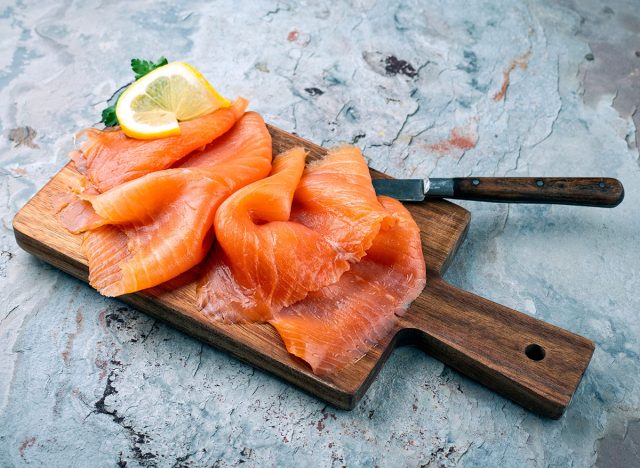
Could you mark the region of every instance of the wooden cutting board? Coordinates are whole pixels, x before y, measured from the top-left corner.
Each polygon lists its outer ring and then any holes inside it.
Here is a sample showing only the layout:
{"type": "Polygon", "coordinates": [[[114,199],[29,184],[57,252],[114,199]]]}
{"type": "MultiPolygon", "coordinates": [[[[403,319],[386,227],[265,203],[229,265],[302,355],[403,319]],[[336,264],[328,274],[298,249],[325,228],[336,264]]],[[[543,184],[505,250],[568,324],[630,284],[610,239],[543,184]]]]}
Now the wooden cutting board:
{"type": "MultiPolygon", "coordinates": [[[[592,356],[594,344],[587,339],[447,284],[441,277],[465,235],[470,217],[469,211],[446,201],[431,201],[407,206],[421,228],[427,268],[427,285],[391,334],[363,358],[330,379],[316,377],[303,361],[288,354],[279,336],[271,326],[265,324],[227,325],[206,321],[196,307],[194,282],[186,282],[173,289],[160,287],[120,297],[122,301],[209,344],[276,375],[339,408],[352,409],[361,398],[394,348],[400,345],[415,345],[466,375],[533,411],[552,418],[560,417],[569,403],[592,356]]],[[[59,224],[50,201],[66,189],[71,170],[66,166],[18,212],[13,223],[16,240],[23,249],[85,282],[88,278],[87,262],[81,251],[81,236],[71,234],[59,224]]],[[[314,159],[326,153],[323,148],[271,126],[274,155],[296,145],[303,145],[314,159]]],[[[373,170],[372,177],[386,177],[373,170]]]]}

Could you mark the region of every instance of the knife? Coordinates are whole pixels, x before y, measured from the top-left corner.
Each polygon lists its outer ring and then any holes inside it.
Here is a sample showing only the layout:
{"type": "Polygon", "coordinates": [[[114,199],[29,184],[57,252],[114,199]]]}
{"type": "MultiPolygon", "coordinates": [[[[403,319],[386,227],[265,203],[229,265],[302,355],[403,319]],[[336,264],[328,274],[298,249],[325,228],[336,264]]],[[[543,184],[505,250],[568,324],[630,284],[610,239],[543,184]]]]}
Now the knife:
{"type": "Polygon", "coordinates": [[[373,185],[377,194],[389,196],[402,201],[419,202],[431,198],[441,198],[510,203],[534,203],[576,205],[599,207],[615,207],[624,199],[624,187],[618,179],[610,178],[498,177],[470,177],[464,178],[393,179],[389,178],[373,179],[373,185]]]}

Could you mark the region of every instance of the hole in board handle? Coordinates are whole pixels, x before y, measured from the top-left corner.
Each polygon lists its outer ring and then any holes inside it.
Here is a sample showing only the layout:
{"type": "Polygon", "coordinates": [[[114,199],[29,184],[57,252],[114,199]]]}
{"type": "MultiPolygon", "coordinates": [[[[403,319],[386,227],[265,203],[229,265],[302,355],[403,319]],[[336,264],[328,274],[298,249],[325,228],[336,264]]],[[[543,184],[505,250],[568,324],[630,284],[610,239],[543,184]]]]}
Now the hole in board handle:
{"type": "Polygon", "coordinates": [[[546,353],[543,347],[537,344],[529,344],[525,349],[525,353],[528,358],[535,361],[539,361],[544,359],[546,353]]]}

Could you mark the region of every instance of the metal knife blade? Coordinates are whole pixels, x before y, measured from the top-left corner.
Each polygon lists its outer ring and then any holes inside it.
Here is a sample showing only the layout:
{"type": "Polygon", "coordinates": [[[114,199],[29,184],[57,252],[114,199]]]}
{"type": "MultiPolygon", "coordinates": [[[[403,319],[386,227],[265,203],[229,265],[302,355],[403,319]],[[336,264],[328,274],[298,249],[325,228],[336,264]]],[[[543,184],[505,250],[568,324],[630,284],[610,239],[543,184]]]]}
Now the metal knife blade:
{"type": "Polygon", "coordinates": [[[373,179],[373,185],[377,195],[383,195],[391,197],[401,201],[423,201],[428,196],[439,197],[452,197],[454,188],[453,183],[453,179],[447,178],[428,178],[426,179],[373,179]]]}
{"type": "Polygon", "coordinates": [[[377,195],[383,195],[391,197],[401,201],[423,201],[425,197],[425,185],[423,179],[374,179],[372,182],[377,195]]]}

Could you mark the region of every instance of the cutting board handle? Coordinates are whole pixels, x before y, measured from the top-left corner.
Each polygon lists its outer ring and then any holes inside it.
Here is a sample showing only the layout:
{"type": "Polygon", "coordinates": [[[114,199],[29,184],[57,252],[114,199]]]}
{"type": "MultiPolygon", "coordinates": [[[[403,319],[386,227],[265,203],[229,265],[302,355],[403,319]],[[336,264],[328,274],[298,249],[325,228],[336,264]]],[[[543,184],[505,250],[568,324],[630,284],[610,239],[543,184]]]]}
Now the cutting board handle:
{"type": "Polygon", "coordinates": [[[420,302],[421,306],[411,308],[401,320],[410,343],[420,347],[452,367],[531,410],[552,418],[560,418],[570,401],[594,352],[594,344],[590,340],[452,286],[440,278],[430,278],[423,294],[427,296],[420,302]]]}

